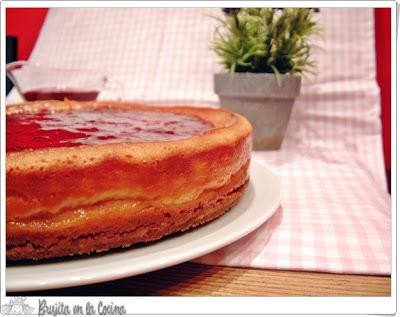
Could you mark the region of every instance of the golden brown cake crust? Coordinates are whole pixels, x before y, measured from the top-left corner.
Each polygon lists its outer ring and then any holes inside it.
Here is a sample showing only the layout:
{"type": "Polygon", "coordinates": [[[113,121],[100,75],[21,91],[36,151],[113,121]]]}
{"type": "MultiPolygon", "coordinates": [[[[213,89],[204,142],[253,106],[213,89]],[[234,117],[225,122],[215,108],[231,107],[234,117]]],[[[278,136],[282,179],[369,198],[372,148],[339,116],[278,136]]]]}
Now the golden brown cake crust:
{"type": "Polygon", "coordinates": [[[218,189],[218,191],[211,190],[204,193],[196,200],[174,208],[159,206],[149,206],[131,214],[126,213],[129,208],[121,208],[121,204],[131,206],[136,202],[126,201],[120,201],[109,203],[102,203],[94,207],[92,213],[101,209],[114,211],[110,214],[104,215],[97,219],[91,218],[74,226],[47,226],[32,224],[28,225],[15,223],[11,224],[7,233],[7,238],[15,243],[7,245],[7,260],[33,259],[33,260],[104,251],[118,247],[127,247],[135,243],[152,241],[157,240],[172,233],[184,231],[193,228],[210,221],[222,215],[233,207],[243,195],[249,180],[244,176],[246,165],[228,184],[218,189]],[[242,184],[238,181],[244,181],[242,184]]]}
{"type": "Polygon", "coordinates": [[[54,148],[7,153],[6,170],[7,259],[36,259],[106,250],[110,248],[158,239],[167,234],[188,229],[217,217],[233,206],[242,195],[248,178],[247,172],[251,153],[251,127],[247,120],[236,114],[220,109],[181,107],[152,107],[134,104],[111,102],[69,102],[46,101],[6,107],[8,115],[24,112],[36,112],[45,109],[53,111],[65,111],[86,108],[99,108],[103,107],[195,115],[213,124],[215,128],[203,134],[176,141],[150,142],[129,142],[99,145],[86,145],[69,148],[54,148]],[[152,219],[147,224],[139,225],[146,219],[152,219]],[[77,216],[83,209],[85,217],[77,216]]]}

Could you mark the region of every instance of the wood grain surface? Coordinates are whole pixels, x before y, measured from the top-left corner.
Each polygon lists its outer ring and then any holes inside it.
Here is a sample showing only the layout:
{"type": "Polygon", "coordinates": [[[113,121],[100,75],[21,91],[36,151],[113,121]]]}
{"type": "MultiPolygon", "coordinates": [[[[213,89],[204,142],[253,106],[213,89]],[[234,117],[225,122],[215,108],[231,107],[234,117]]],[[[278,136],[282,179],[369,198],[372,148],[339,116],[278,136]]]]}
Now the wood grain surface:
{"type": "Polygon", "coordinates": [[[391,276],[375,276],[289,271],[254,269],[201,265],[188,262],[180,265],[154,272],[134,277],[103,283],[71,288],[36,292],[10,293],[6,295],[45,296],[131,296],[146,295],[159,296],[163,295],[172,296],[391,296],[391,276]]]}

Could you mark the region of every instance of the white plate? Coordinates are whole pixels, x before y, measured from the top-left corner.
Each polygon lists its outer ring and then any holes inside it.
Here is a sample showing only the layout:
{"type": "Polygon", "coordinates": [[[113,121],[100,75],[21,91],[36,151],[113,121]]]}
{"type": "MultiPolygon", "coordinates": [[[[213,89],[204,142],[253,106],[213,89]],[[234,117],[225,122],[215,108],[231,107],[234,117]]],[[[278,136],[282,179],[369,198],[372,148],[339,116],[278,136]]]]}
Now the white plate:
{"type": "Polygon", "coordinates": [[[223,216],[207,224],[184,233],[149,244],[114,251],[96,255],[74,258],[67,260],[42,264],[7,266],[6,271],[6,291],[20,291],[39,290],[83,285],[117,279],[153,271],[181,263],[204,255],[227,245],[244,236],[254,230],[267,220],[276,210],[280,203],[280,187],[277,177],[264,167],[253,161],[251,165],[249,186],[245,194],[237,205],[230,211],[223,216]]]}

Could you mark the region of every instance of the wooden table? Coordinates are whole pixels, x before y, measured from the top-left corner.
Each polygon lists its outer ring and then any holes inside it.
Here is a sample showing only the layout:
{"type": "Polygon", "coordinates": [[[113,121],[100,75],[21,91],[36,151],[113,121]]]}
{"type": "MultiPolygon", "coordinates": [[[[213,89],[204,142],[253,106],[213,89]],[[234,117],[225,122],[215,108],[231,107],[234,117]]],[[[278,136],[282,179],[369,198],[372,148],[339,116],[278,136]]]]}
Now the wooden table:
{"type": "Polygon", "coordinates": [[[180,265],[139,276],[98,284],[72,288],[37,292],[10,293],[6,295],[45,296],[118,296],[150,295],[157,296],[163,295],[176,296],[200,296],[204,295],[213,296],[391,296],[391,276],[376,276],[287,271],[237,268],[202,265],[188,262],[180,265]]]}

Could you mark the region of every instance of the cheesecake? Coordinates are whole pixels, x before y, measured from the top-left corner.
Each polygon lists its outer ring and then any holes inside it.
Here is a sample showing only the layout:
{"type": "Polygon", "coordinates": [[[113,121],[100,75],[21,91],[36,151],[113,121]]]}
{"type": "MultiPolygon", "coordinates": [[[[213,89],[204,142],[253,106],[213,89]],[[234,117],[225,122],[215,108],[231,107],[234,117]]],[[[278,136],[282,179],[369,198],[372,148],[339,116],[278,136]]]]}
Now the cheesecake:
{"type": "Polygon", "coordinates": [[[228,212],[242,198],[249,180],[248,172],[251,153],[252,127],[244,117],[226,110],[194,107],[163,107],[117,102],[78,102],[66,100],[62,101],[39,101],[7,106],[6,111],[6,256],[8,261],[19,260],[34,260],[106,251],[113,248],[127,247],[136,243],[153,241],[206,223],[228,212]]]}

